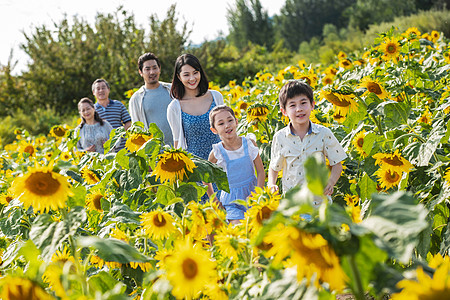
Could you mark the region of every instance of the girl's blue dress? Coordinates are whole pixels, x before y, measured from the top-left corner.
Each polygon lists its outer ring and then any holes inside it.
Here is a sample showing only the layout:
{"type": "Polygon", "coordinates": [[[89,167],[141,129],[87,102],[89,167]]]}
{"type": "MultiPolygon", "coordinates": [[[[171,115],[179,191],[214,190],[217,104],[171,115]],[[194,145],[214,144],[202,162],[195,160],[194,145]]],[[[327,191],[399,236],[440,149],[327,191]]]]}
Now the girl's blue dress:
{"type": "Polygon", "coordinates": [[[225,208],[227,213],[227,220],[239,220],[244,219],[244,214],[247,209],[245,206],[238,204],[232,202],[238,199],[245,200],[254,190],[257,183],[257,179],[255,175],[254,164],[252,159],[249,154],[248,149],[247,139],[241,137],[244,149],[244,156],[236,159],[230,160],[227,154],[227,150],[223,147],[223,143],[220,143],[218,147],[226,164],[227,174],[230,189],[230,193],[227,193],[221,190],[220,201],[225,208]]]}

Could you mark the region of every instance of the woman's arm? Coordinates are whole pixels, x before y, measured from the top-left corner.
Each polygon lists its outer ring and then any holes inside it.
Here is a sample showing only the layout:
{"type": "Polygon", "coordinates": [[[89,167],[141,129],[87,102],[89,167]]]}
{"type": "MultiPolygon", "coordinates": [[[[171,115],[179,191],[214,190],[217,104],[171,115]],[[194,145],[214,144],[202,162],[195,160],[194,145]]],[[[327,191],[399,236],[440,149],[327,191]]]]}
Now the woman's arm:
{"type": "Polygon", "coordinates": [[[261,188],[263,188],[265,184],[265,172],[263,163],[261,158],[259,154],[258,154],[255,160],[253,161],[254,163],[257,175],[257,186],[261,188]]]}

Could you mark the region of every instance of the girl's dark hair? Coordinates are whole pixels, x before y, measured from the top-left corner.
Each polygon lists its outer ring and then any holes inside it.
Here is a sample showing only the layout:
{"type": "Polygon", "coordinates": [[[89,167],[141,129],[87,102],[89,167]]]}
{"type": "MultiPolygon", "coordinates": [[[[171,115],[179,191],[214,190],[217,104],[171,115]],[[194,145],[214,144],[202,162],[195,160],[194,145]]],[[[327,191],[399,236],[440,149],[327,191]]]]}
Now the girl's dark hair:
{"type": "Polygon", "coordinates": [[[194,55],[190,54],[183,54],[176,59],[175,65],[174,72],[171,89],[171,96],[176,99],[182,99],[185,93],[185,88],[183,84],[178,77],[181,72],[181,68],[185,65],[188,65],[194,68],[195,70],[200,72],[201,77],[200,82],[198,86],[200,92],[195,96],[198,97],[204,95],[208,91],[209,83],[206,75],[202,68],[198,59],[194,55]]]}
{"type": "MultiPolygon", "coordinates": [[[[101,126],[103,126],[104,122],[102,118],[99,115],[95,108],[94,104],[92,100],[86,97],[80,100],[78,104],[78,109],[82,103],[88,103],[94,110],[94,120],[100,123],[101,126]]],[[[81,130],[82,126],[83,127],[86,122],[86,120],[81,116],[82,121],[81,122],[79,126],[81,130]]]]}

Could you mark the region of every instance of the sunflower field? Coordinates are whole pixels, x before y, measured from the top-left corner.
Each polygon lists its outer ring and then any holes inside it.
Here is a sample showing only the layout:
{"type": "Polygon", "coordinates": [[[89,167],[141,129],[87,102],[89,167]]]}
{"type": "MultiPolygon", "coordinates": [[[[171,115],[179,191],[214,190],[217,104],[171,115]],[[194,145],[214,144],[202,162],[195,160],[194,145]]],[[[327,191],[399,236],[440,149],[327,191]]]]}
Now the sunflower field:
{"type": "Polygon", "coordinates": [[[288,124],[278,108],[278,92],[288,79],[304,80],[313,88],[316,106],[311,116],[312,121],[330,128],[344,147],[348,155],[331,204],[325,202],[317,209],[312,204],[313,197],[320,196],[327,181],[328,167],[313,156],[305,162],[307,184],[282,195],[259,187],[245,203],[249,208],[241,225],[233,226],[226,223],[225,213],[212,201],[202,204],[198,201],[207,188],[199,182],[216,182],[220,190],[229,190],[225,173],[213,164],[180,150],[163,145],[162,133],[153,123],[147,131],[137,122],[127,131],[116,129],[105,146],[105,154],[77,152],[73,129],[66,125],[54,126],[47,136],[35,137],[20,129],[15,130],[16,140],[1,151],[0,244],[1,264],[0,299],[315,299],[446,299],[450,293],[450,230],[448,226],[450,194],[450,42],[440,32],[422,33],[410,27],[406,32],[389,31],[380,35],[369,48],[360,53],[337,53],[335,65],[306,65],[304,60],[276,72],[263,71],[241,83],[230,81],[226,87],[209,86],[221,92],[238,117],[240,134],[255,134],[266,171],[269,164],[271,143],[274,133],[288,124]],[[108,152],[121,136],[127,139],[126,148],[116,153],[108,152]],[[313,217],[308,221],[301,217],[306,213],[313,217]]]}

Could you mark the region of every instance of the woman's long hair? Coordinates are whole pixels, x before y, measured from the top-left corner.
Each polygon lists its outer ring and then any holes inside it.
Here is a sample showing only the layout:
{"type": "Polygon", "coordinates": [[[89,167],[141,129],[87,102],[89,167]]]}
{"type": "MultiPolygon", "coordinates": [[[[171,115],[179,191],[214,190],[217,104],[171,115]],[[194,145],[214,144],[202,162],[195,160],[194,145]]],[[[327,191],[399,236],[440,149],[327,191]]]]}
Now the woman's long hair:
{"type": "Polygon", "coordinates": [[[176,59],[175,65],[174,72],[171,89],[170,93],[173,98],[178,99],[182,99],[185,93],[185,87],[178,77],[181,72],[181,68],[185,65],[189,65],[199,72],[201,76],[200,81],[198,87],[200,92],[195,96],[198,97],[204,95],[208,91],[209,83],[206,75],[198,59],[194,55],[190,54],[183,54],[176,59]]]}
{"type": "MultiPolygon", "coordinates": [[[[81,104],[86,103],[88,103],[94,110],[94,120],[100,123],[101,126],[103,126],[104,122],[102,118],[99,115],[95,108],[94,104],[92,100],[86,97],[80,100],[78,104],[78,108],[80,108],[81,104]]],[[[79,125],[80,129],[86,124],[86,120],[81,116],[82,121],[81,122],[79,125]]]]}

